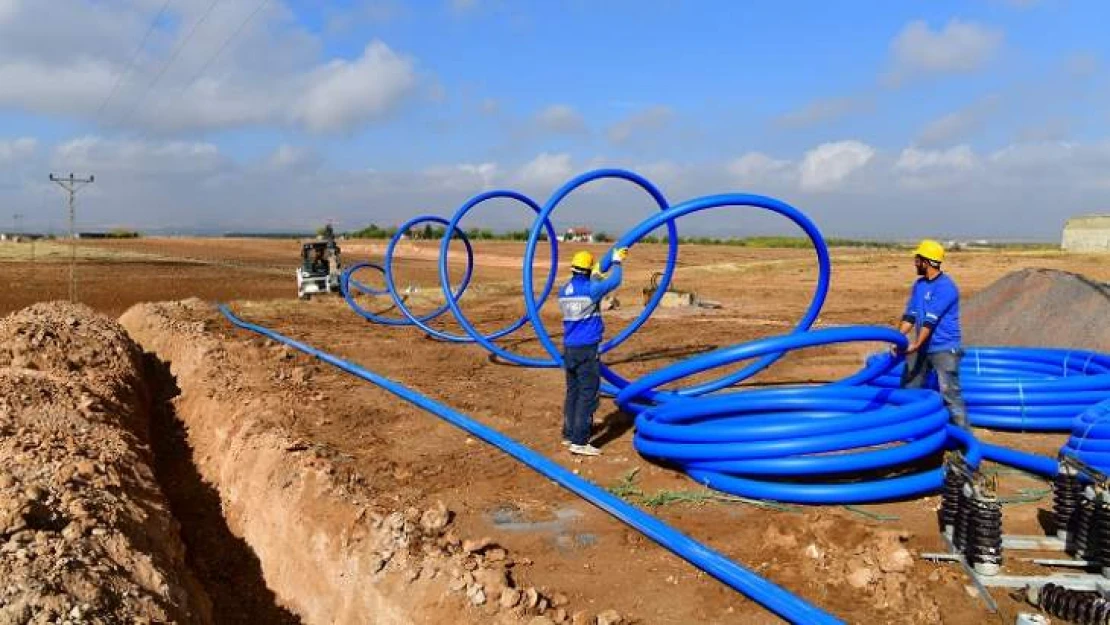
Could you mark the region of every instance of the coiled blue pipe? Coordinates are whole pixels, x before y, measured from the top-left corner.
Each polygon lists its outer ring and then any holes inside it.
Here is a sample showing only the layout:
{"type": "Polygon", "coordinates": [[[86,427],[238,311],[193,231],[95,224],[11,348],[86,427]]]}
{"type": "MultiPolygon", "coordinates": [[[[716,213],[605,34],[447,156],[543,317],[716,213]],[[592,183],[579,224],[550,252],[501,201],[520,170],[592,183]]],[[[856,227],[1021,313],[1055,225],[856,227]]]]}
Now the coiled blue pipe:
{"type": "MultiPolygon", "coordinates": [[[[674,463],[702,484],[737,495],[798,503],[858,503],[903,498],[935,491],[944,479],[941,467],[897,477],[859,479],[860,472],[888,471],[914,465],[944,449],[949,443],[947,412],[937,392],[833,385],[735,391],[702,397],[655,391],[659,387],[715,368],[801,348],[850,341],[883,341],[904,347],[906,338],[892,328],[844,327],[778,336],[717,350],[671,365],[647,375],[624,387],[615,397],[620,408],[636,414],[635,447],[643,455],[674,463]],[[813,483],[847,475],[851,481],[813,483]]],[[[978,466],[978,453],[969,453],[971,466],[978,466]]]]}
{"type": "Polygon", "coordinates": [[[1071,456],[1105,473],[1110,474],[1110,400],[1106,400],[1087,409],[1074,421],[1069,439],[1061,450],[1062,454],[1071,456]]]}
{"type": "MultiPolygon", "coordinates": [[[[738,495],[807,503],[865,502],[905,497],[936,490],[942,484],[939,469],[921,470],[922,462],[945,448],[962,447],[976,461],[982,456],[1048,475],[1055,471],[1055,460],[987,444],[946,427],[946,414],[935,393],[896,391],[902,362],[886,354],[872,359],[857,374],[829,386],[719,393],[762,371],[790,350],[848,341],[881,341],[904,347],[906,339],[889,328],[856,327],[808,332],[825,302],[831,269],[827,248],[819,230],[802,212],[776,199],[748,194],[705,195],[670,207],[662,193],[644,177],[621,169],[602,169],[580,175],[564,184],[541,207],[514,191],[492,191],[473,197],[448,220],[430,216],[417,217],[403,226],[389,244],[384,265],[387,291],[406,319],[389,321],[395,325],[416,325],[430,335],[448,341],[478,343],[507,362],[534,367],[560,367],[561,355],[539,314],[551,291],[558,254],[550,218],[560,203],[574,191],[597,180],[614,179],[629,182],[646,191],[661,209],[621,236],[612,248],[633,246],[653,230],[665,226],[668,232],[668,254],[657,291],[637,318],[600,347],[603,354],[618,346],[647,322],[667,288],[677,265],[676,220],[691,213],[720,208],[757,208],[783,215],[799,226],[812,241],[818,262],[818,279],[811,303],[791,334],[724,349],[678,363],[631,382],[603,364],[604,392],[615,397],[622,408],[637,416],[636,447],[645,455],[678,465],[699,481],[738,495]],[[430,221],[446,225],[446,231],[462,237],[461,220],[478,204],[499,197],[517,200],[537,212],[521,264],[526,315],[505,329],[483,335],[463,313],[460,303],[473,267],[473,250],[467,245],[467,270],[454,291],[447,261],[451,236],[442,239],[438,267],[446,305],[419,318],[405,308],[391,276],[393,251],[408,227],[430,221]],[[496,341],[523,326],[526,317],[548,358],[526,357],[497,345],[496,341]],[[542,233],[548,236],[552,269],[537,298],[532,270],[542,233]],[[701,372],[751,360],[738,370],[701,384],[658,391],[660,387],[701,372]],[[449,309],[466,335],[449,334],[428,325],[449,309]],[[858,472],[901,472],[912,470],[896,478],[858,479],[858,472]],[[763,427],[769,423],[792,425],[773,434],[763,427]]],[[[1106,396],[1110,358],[1099,354],[1045,350],[976,349],[964,361],[965,391],[975,425],[1011,429],[1066,429],[1077,412],[1106,396]]],[[[344,291],[355,312],[376,321],[352,300],[350,270],[344,276],[344,291]]],[[[601,271],[609,268],[611,253],[601,259],[601,271]]]]}
{"type": "MultiPolygon", "coordinates": [[[[1071,431],[1076,417],[1086,409],[1110,398],[1110,355],[1087,351],[1043,348],[991,347],[967,348],[960,370],[961,383],[971,425],[1002,430],[1033,431],[1071,431]]],[[[871,381],[873,385],[885,388],[897,388],[904,365],[899,365],[871,381]]],[[[929,383],[936,389],[935,376],[929,383]]]]}
{"type": "Polygon", "coordinates": [[[285,344],[376,385],[400,398],[436,415],[455,426],[496,447],[548,478],[586,500],[722,582],[756,601],[781,617],[795,623],[833,624],[841,621],[680,532],[567,470],[542,455],[454,410],[402,385],[355,364],[285,336],[273,330],[243,320],[233,314],[227,306],[220,306],[220,310],[229,321],[239,327],[262,335],[285,344]]]}

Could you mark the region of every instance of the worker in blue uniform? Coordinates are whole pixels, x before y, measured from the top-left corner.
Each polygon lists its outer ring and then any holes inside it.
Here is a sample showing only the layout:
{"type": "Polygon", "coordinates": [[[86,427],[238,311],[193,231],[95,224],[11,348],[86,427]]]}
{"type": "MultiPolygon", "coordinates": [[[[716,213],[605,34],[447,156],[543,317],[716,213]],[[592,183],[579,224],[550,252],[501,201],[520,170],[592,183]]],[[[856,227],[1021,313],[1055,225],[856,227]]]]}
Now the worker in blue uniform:
{"type": "Polygon", "coordinates": [[[566,395],[564,409],[563,442],[574,455],[599,456],[601,451],[589,443],[594,413],[599,403],[600,372],[599,348],[604,332],[600,306],[602,298],[620,286],[622,278],[622,263],[627,254],[627,247],[614,250],[612,257],[613,266],[608,276],[593,275],[594,259],[588,251],[579,251],[573,256],[571,264],[571,279],[560,289],[558,301],[563,318],[563,367],[566,373],[566,395]]]}
{"type": "Polygon", "coordinates": [[[923,388],[931,371],[936,373],[938,386],[953,423],[965,428],[969,427],[966,408],[960,386],[959,369],[962,353],[958,286],[941,268],[945,253],[942,244],[932,240],[923,240],[916,249],[914,255],[915,268],[919,277],[913,286],[899,329],[910,341],[904,352],[906,362],[901,382],[903,388],[923,388]]]}

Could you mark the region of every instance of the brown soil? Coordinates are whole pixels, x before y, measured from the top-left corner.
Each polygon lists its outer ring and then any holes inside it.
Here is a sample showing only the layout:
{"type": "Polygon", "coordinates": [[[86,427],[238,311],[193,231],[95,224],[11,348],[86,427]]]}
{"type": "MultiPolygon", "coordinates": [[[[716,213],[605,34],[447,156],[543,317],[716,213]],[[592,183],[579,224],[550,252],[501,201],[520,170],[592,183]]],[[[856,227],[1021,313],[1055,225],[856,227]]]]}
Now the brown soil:
{"type": "Polygon", "coordinates": [[[174,402],[201,475],[218,488],[230,527],[258,554],[267,583],[282,601],[309,623],[516,623],[531,620],[545,611],[562,623],[572,617],[576,609],[566,596],[526,585],[528,562],[486,538],[459,533],[454,513],[437,500],[396,494],[377,472],[359,471],[354,458],[328,444],[304,438],[301,420],[328,422],[324,399],[307,388],[317,371],[284,348],[276,348],[256,339],[221,340],[211,332],[210,309],[196,301],[184,304],[153,304],[133,308],[121,320],[131,333],[171,365],[182,394],[174,402]]]}
{"type": "Polygon", "coordinates": [[[0,623],[211,623],[211,604],[187,568],[177,526],[153,473],[140,351],[119,326],[84,306],[57,303],[38,305],[0,320],[0,623]]]}
{"type": "MultiPolygon", "coordinates": [[[[370,514],[419,518],[442,502],[453,514],[446,534],[462,539],[488,537],[504,549],[513,585],[567,598],[567,610],[592,616],[610,609],[642,623],[730,623],[775,622],[764,610],[494,450],[374,387],[233,329],[208,306],[170,306],[134,310],[126,322],[146,348],[169,360],[182,394],[175,402],[200,475],[214,484],[227,515],[229,529],[253,548],[267,585],[282,604],[310,621],[338,618],[352,593],[349,579],[335,580],[342,563],[395,561],[401,543],[431,544],[429,557],[409,554],[364,585],[358,601],[390,601],[401,588],[426,623],[482,621],[488,606],[464,608],[478,585],[460,571],[489,564],[486,557],[463,557],[445,536],[426,536],[415,520],[384,533],[370,514]],[[427,562],[447,562],[434,577],[407,579],[427,562]],[[368,510],[369,526],[357,519],[358,505],[368,510]]],[[[215,251],[235,258],[236,266],[196,265],[210,280],[191,283],[139,281],[133,292],[96,294],[110,311],[123,302],[211,295],[200,288],[239,291],[235,307],[247,317],[368,367],[467,413],[607,487],[638,469],[633,486],[648,495],[677,492],[695,500],[647,508],[655,515],[850,622],[938,622],[979,623],[989,617],[958,568],[904,557],[941,548],[936,532],[936,497],[849,510],[837,507],[776,510],[712,500],[680,473],[642,461],[632,448],[629,419],[605,402],[597,417],[605,456],[585,461],[569,457],[557,442],[562,385],[560,372],[502,366],[477,347],[448,345],[426,339],[417,331],[368,325],[337,300],[267,299],[291,292],[293,280],[272,270],[295,265],[297,247],[289,242],[215,251]]],[[[685,247],[675,285],[723,303],[721,310],[666,311],[609,358],[624,375],[637,375],[696,352],[786,330],[805,308],[813,282],[810,251],[685,247]]],[[[913,272],[902,253],[836,249],[832,289],[820,323],[891,323],[900,312],[913,272]]],[[[1034,266],[1078,271],[1098,280],[1110,280],[1110,267],[1099,257],[1043,253],[965,253],[952,253],[949,265],[966,298],[1013,269],[1034,266]]],[[[518,269],[483,258],[519,256],[519,244],[480,244],[479,267],[463,308],[487,331],[521,313],[518,269]]],[[[846,346],[791,355],[759,378],[764,383],[831,379],[853,371],[871,346],[846,346]]],[[[651,272],[661,265],[662,248],[642,245],[633,250],[620,310],[609,313],[612,332],[634,313],[651,272]]],[[[398,263],[398,283],[418,288],[424,307],[437,300],[436,271],[432,258],[415,254],[398,263]]],[[[1019,534],[1041,531],[1038,512],[1049,500],[1006,507],[1006,529],[1019,534]]],[[[1062,435],[984,435],[987,439],[1052,454],[1062,435]]],[[[152,260],[105,267],[105,290],[114,278],[157,266],[152,260]]],[[[1026,607],[997,592],[1005,621],[1026,607]]],[[[508,344],[531,354],[542,353],[524,331],[508,344]]],[[[1022,477],[1002,476],[1006,488],[1030,486],[1022,477]]],[[[185,249],[167,241],[167,257],[185,249]]],[[[18,265],[0,263],[0,279],[18,265]]],[[[189,256],[211,248],[192,242],[189,256]]],[[[508,609],[499,618],[521,617],[508,609]]]]}

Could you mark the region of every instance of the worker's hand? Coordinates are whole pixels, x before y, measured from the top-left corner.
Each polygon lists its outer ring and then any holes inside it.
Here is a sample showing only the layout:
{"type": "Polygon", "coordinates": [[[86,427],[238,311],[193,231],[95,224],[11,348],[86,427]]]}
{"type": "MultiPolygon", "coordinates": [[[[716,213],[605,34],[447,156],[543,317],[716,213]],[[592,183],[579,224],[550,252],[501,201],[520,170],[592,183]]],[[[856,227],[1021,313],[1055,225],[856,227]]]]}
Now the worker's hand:
{"type": "Polygon", "coordinates": [[[613,253],[612,258],[612,262],[616,264],[621,264],[625,259],[629,251],[627,247],[617,248],[613,253]]]}
{"type": "Polygon", "coordinates": [[[600,262],[595,262],[592,267],[591,274],[601,279],[607,278],[608,274],[600,270],[600,262]]]}

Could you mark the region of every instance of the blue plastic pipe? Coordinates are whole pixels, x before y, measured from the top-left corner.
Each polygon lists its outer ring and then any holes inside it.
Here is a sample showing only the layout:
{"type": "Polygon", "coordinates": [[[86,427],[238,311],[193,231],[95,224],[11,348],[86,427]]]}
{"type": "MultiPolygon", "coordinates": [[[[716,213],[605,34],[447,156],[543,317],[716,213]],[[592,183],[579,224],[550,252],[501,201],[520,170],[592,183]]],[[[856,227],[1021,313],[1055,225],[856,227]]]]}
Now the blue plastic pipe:
{"type": "MultiPolygon", "coordinates": [[[[1110,399],[1110,355],[1091,351],[1041,348],[1007,347],[978,347],[967,349],[960,366],[961,386],[972,426],[1004,430],[1029,431],[1071,431],[1077,416],[1089,407],[1110,399]]],[[[884,388],[898,388],[904,365],[898,365],[869,383],[884,388]]],[[[929,382],[931,388],[937,388],[934,375],[929,382]]]]}
{"type": "Polygon", "coordinates": [[[353,363],[288,337],[268,328],[238,318],[226,305],[220,305],[220,311],[234,325],[287,345],[362,379],[372,383],[492,445],[643,534],[663,547],[792,623],[830,624],[842,622],[836,618],[667,525],[512,439],[443,404],[437,402],[405,386],[353,363]]]}
{"type": "MultiPolygon", "coordinates": [[[[636,416],[635,446],[643,455],[676,464],[698,481],[738,495],[804,503],[864,502],[906,497],[937,490],[943,481],[939,468],[922,470],[923,463],[943,448],[962,448],[974,458],[982,456],[1049,476],[1055,470],[1056,460],[978,442],[947,425],[947,413],[935,391],[900,391],[901,360],[885,354],[869,360],[863,369],[843,380],[819,387],[729,391],[793,350],[848,341],[878,341],[904,347],[906,339],[890,328],[854,327],[810,331],[823,306],[830,282],[831,260],[820,230],[800,210],[773,198],[748,194],[725,194],[700,197],[672,206],[655,186],[637,173],[616,169],[602,169],[579,175],[555,191],[542,207],[520,193],[500,190],[483,193],[462,204],[449,221],[426,215],[407,222],[389,244],[384,265],[387,291],[406,319],[392,324],[416,325],[432,336],[453,342],[475,342],[507,362],[534,367],[560,367],[561,353],[544,325],[540,312],[551,293],[559,254],[550,217],[574,191],[600,180],[624,181],[644,189],[661,209],[622,235],[611,249],[633,246],[659,227],[668,229],[668,251],[658,289],[636,318],[600,346],[602,354],[620,345],[648,322],[677,268],[677,220],[692,213],[721,208],[756,208],[782,215],[800,227],[813,244],[817,262],[817,280],[811,302],[791,333],[725,348],[676,363],[631,381],[602,364],[603,392],[615,396],[621,408],[636,416]],[[467,245],[467,270],[460,287],[453,290],[447,257],[453,231],[461,234],[460,222],[475,206],[497,197],[518,201],[536,212],[521,266],[525,315],[503,330],[483,335],[464,314],[460,302],[473,266],[473,250],[467,245]],[[419,318],[406,309],[392,277],[392,256],[405,229],[427,220],[447,225],[439,256],[440,285],[446,306],[419,318]],[[525,357],[495,343],[528,321],[548,357],[525,357]],[[533,267],[541,234],[550,242],[551,269],[537,296],[533,267]],[[448,309],[466,335],[452,334],[428,325],[448,309]],[[688,378],[738,364],[738,369],[692,386],[674,387],[688,378]],[[905,473],[896,478],[858,479],[860,471],[905,473]]],[[[973,425],[1004,429],[1069,430],[1077,413],[1110,396],[1110,356],[1080,351],[981,348],[968,351],[961,371],[973,425]]],[[[1104,445],[1097,428],[1086,440],[1085,458],[1110,457],[1110,437],[1104,445]]],[[[371,293],[345,276],[344,291],[356,312],[375,321],[353,302],[352,288],[371,293]]],[[[609,269],[612,250],[601,258],[600,270],[609,269]]]]}
{"type": "Polygon", "coordinates": [[[894,329],[873,327],[839,327],[772,337],[721,349],[678,362],[637,379],[617,393],[616,400],[621,409],[636,415],[634,446],[642,455],[678,466],[698,482],[734,495],[802,504],[863,503],[907,498],[936,491],[943,484],[943,469],[939,467],[896,477],[860,478],[858,474],[870,471],[894,472],[917,466],[949,445],[948,415],[938,394],[932,391],[831,385],[742,390],[696,397],[687,391],[657,391],[659,387],[721,367],[804,348],[853,341],[881,341],[903,348],[907,339],[894,329]]]}

